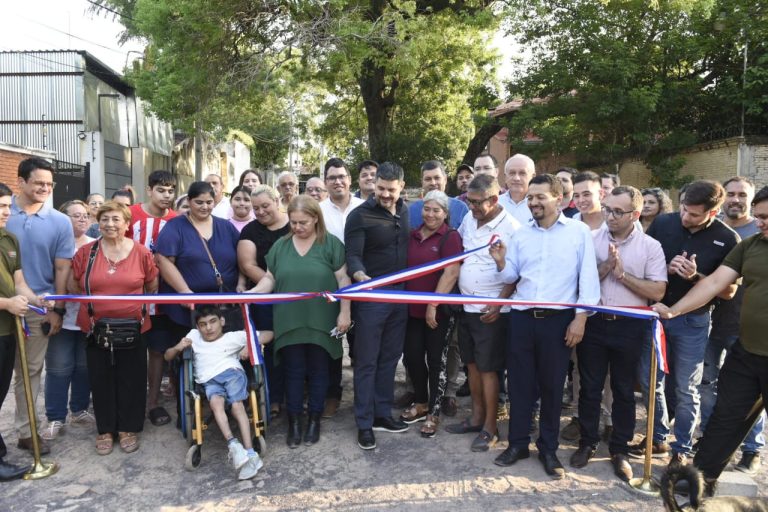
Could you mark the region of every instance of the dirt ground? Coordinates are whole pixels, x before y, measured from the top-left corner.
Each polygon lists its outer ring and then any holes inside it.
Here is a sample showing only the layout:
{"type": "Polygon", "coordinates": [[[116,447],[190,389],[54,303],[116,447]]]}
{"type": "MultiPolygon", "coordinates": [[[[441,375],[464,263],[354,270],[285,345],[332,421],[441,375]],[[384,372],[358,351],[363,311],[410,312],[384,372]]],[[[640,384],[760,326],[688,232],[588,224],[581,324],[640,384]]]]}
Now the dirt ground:
{"type": "MultiPolygon", "coordinates": [[[[498,468],[492,461],[507,446],[504,441],[486,453],[472,453],[469,448],[473,435],[451,435],[441,429],[454,418],[445,418],[435,439],[421,439],[417,424],[404,434],[376,433],[378,447],[369,453],[358,448],[352,408],[351,370],[345,366],[345,390],[341,409],[333,419],[323,420],[321,440],[317,445],[290,450],[285,443],[285,418],[277,419],[269,428],[263,468],[252,481],[238,481],[227,459],[225,444],[215,425],[207,433],[200,467],[192,472],[183,469],[187,444],[173,424],[157,427],[146,421],[140,450],[127,456],[117,447],[109,456],[98,456],[94,448],[95,431],[69,426],[51,443],[52,451],[48,457],[62,466],[56,475],[38,481],[18,481],[0,484],[3,494],[0,509],[14,511],[159,510],[163,511],[296,510],[371,510],[436,511],[453,510],[578,511],[663,511],[660,499],[641,496],[613,475],[605,446],[601,446],[597,455],[584,470],[569,469],[567,462],[576,445],[563,443],[558,455],[568,471],[566,479],[554,482],[546,476],[532,449],[532,457],[509,468],[498,468]]],[[[8,461],[20,463],[30,459],[28,454],[17,449],[12,426],[14,399],[10,393],[0,413],[0,428],[9,447],[8,461]]],[[[458,419],[469,413],[469,398],[461,398],[458,419]]],[[[757,479],[763,497],[768,479],[764,467],[757,479]]],[[[645,408],[638,406],[638,432],[644,429],[645,408]]],[[[664,460],[654,460],[654,474],[661,474],[664,460]]],[[[632,462],[636,477],[643,473],[640,460],[632,462]]],[[[402,392],[404,377],[400,368],[398,374],[398,394],[402,392]]],[[[173,398],[164,403],[168,411],[174,411],[173,398]]],[[[506,424],[500,426],[501,440],[506,438],[506,424]]],[[[563,426],[569,420],[569,411],[563,410],[563,426]]],[[[42,397],[37,408],[44,419],[42,397]]]]}

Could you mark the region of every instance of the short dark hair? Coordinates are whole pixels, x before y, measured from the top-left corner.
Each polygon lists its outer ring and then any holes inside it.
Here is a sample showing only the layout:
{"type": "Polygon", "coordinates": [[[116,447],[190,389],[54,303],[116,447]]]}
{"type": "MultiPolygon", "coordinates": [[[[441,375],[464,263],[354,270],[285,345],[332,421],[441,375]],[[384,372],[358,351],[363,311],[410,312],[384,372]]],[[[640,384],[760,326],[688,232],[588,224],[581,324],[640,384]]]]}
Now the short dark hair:
{"type": "Polygon", "coordinates": [[[223,318],[223,314],[219,307],[212,305],[203,305],[195,308],[194,318],[195,324],[203,317],[212,316],[223,318]]]}
{"type": "Polygon", "coordinates": [[[421,168],[422,173],[426,171],[438,169],[445,175],[445,170],[443,165],[440,161],[436,160],[430,160],[422,163],[421,168]]]}
{"type": "Polygon", "coordinates": [[[379,163],[373,160],[364,160],[359,164],[357,168],[358,172],[360,172],[363,168],[372,167],[376,168],[377,170],[379,167],[379,163]]]}
{"type": "Polygon", "coordinates": [[[231,191],[230,196],[230,201],[237,194],[241,192],[246,193],[250,199],[250,197],[252,192],[251,188],[244,186],[238,185],[231,191]]]}
{"type": "Polygon", "coordinates": [[[386,181],[403,181],[404,177],[404,173],[403,169],[399,164],[392,162],[383,162],[377,169],[376,179],[379,180],[380,179],[386,181]]]}
{"type": "Polygon", "coordinates": [[[148,181],[148,185],[150,189],[158,185],[168,187],[176,187],[177,181],[175,176],[171,172],[164,170],[156,170],[149,174],[148,181]]]}
{"type": "Polygon", "coordinates": [[[698,180],[689,184],[685,190],[685,196],[682,202],[686,205],[695,206],[702,205],[708,210],[713,210],[719,208],[723,203],[725,196],[724,188],[717,182],[709,180],[698,180]]]}
{"type": "Polygon", "coordinates": [[[125,190],[121,189],[116,191],[111,195],[111,199],[115,199],[117,197],[127,197],[129,200],[130,204],[133,204],[133,195],[129,190],[125,190]]]}
{"type": "Polygon", "coordinates": [[[0,197],[10,196],[14,195],[11,189],[6,185],[4,183],[0,183],[0,197]]]}
{"type": "Polygon", "coordinates": [[[479,174],[470,181],[467,187],[467,192],[483,193],[484,194],[490,192],[494,195],[498,196],[500,191],[498,183],[495,177],[488,174],[479,174]]]}
{"type": "Polygon", "coordinates": [[[195,198],[203,194],[208,194],[213,198],[215,194],[213,187],[208,182],[202,181],[196,181],[191,184],[188,189],[187,195],[190,200],[195,198]]]}
{"type": "Polygon", "coordinates": [[[612,182],[615,188],[621,185],[621,181],[618,175],[617,174],[607,173],[601,173],[600,175],[600,179],[611,179],[612,182]]]}
{"type": "Polygon", "coordinates": [[[600,176],[595,173],[591,171],[584,171],[575,175],[572,179],[573,185],[580,183],[588,181],[595,182],[599,187],[601,184],[601,180],[600,176]]]}
{"type": "Polygon", "coordinates": [[[326,176],[328,171],[331,167],[340,168],[345,168],[346,170],[346,165],[344,161],[340,158],[331,158],[324,164],[324,176],[326,176]]]}
{"type": "Polygon", "coordinates": [[[529,182],[529,186],[537,184],[549,184],[551,194],[555,196],[563,195],[563,187],[561,181],[554,175],[545,173],[538,175],[534,176],[529,182]]]}
{"type": "Polygon", "coordinates": [[[768,186],[765,186],[759,190],[755,195],[751,203],[753,207],[762,202],[768,200],[768,186]]]}
{"type": "Polygon", "coordinates": [[[497,160],[492,154],[488,153],[481,153],[475,157],[475,161],[479,158],[487,157],[491,158],[492,162],[493,162],[494,166],[498,168],[498,162],[497,160]]]}
{"type": "Polygon", "coordinates": [[[629,195],[632,206],[634,211],[641,211],[643,206],[643,194],[637,188],[630,186],[618,186],[613,188],[611,192],[611,196],[616,196],[624,194],[629,195]]]}
{"type": "Polygon", "coordinates": [[[576,169],[571,167],[561,167],[557,169],[558,170],[554,173],[556,177],[556,175],[562,172],[565,172],[571,175],[571,179],[573,180],[579,173],[580,172],[576,169]]]}
{"type": "Polygon", "coordinates": [[[734,176],[723,182],[722,186],[725,188],[731,183],[736,182],[740,182],[745,184],[749,186],[754,189],[755,187],[754,183],[746,177],[742,176],[734,176]]]}
{"type": "Polygon", "coordinates": [[[55,173],[53,165],[48,161],[44,159],[36,157],[32,157],[21,161],[18,167],[18,176],[27,181],[34,170],[45,170],[55,173]]]}

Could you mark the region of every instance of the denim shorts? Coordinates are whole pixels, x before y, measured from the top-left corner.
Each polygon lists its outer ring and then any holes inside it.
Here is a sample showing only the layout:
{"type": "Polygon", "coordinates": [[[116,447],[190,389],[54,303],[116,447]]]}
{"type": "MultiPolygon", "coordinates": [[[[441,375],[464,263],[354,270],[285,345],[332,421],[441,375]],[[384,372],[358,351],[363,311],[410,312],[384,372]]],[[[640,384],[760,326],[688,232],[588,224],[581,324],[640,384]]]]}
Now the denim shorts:
{"type": "Polygon", "coordinates": [[[217,395],[222,396],[226,399],[227,404],[231,404],[239,401],[244,401],[247,397],[247,378],[244,370],[240,369],[230,368],[220,373],[203,384],[208,400],[217,395]]]}

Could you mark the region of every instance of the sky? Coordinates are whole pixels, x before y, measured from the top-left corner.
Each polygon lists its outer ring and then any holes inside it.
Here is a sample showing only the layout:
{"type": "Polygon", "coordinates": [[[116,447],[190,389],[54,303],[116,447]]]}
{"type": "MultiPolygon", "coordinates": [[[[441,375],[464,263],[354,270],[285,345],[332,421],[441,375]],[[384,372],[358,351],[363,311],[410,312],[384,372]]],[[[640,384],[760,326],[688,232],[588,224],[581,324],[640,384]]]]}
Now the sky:
{"type": "Polygon", "coordinates": [[[123,27],[114,19],[114,15],[104,12],[98,15],[89,11],[92,6],[87,0],[0,0],[0,51],[17,50],[42,50],[59,49],[85,50],[120,74],[127,63],[140,55],[132,52],[141,52],[144,47],[139,41],[131,41],[122,46],[118,44],[118,39],[123,27]]]}

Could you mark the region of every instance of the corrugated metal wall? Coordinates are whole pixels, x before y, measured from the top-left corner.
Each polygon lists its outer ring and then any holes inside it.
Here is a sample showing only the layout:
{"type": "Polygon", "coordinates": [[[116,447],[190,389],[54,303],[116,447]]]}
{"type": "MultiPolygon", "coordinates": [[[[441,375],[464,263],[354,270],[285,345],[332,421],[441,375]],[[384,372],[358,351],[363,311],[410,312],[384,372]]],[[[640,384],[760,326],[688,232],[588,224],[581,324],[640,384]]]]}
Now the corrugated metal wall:
{"type": "Polygon", "coordinates": [[[28,52],[22,53],[0,52],[0,140],[10,143],[55,151],[58,160],[80,163],[80,145],[76,134],[84,128],[84,82],[85,62],[82,56],[76,52],[28,52]]]}

